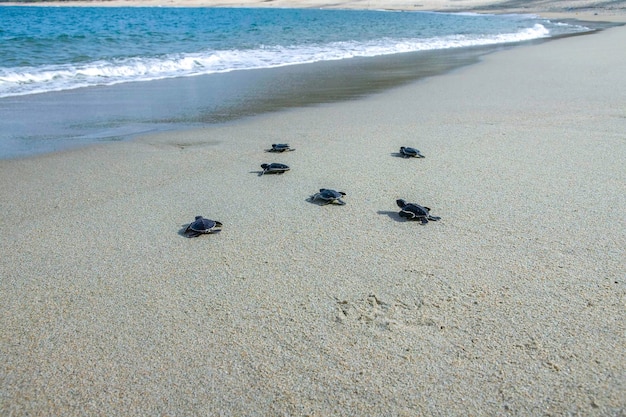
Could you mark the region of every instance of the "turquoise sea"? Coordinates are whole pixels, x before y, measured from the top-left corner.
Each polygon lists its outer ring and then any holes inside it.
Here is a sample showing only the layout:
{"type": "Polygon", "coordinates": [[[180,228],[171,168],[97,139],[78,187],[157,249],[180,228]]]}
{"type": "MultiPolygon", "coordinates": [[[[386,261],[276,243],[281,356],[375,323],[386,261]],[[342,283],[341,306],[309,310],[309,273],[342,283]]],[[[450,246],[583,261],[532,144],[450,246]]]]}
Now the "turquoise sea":
{"type": "Polygon", "coordinates": [[[592,27],[581,23],[549,20],[529,15],[491,15],[415,12],[290,9],[204,8],[18,7],[0,6],[0,158],[20,157],[103,140],[121,140],[140,133],[222,121],[286,107],[344,99],[372,92],[432,73],[440,72],[470,61],[479,53],[519,43],[592,31],[592,27]]]}

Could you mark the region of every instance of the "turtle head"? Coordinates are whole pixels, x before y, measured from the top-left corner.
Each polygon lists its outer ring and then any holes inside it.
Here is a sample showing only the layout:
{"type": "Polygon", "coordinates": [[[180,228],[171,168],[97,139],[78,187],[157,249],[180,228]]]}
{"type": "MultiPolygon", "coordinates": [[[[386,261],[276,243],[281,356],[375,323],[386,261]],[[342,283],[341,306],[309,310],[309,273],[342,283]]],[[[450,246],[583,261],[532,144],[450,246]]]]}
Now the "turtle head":
{"type": "Polygon", "coordinates": [[[198,215],[199,216],[195,216],[195,220],[197,221],[198,220],[203,219],[203,217],[198,215]]]}
{"type": "Polygon", "coordinates": [[[405,200],[401,199],[397,199],[396,202],[397,205],[401,208],[405,207],[407,204],[405,200]]]}

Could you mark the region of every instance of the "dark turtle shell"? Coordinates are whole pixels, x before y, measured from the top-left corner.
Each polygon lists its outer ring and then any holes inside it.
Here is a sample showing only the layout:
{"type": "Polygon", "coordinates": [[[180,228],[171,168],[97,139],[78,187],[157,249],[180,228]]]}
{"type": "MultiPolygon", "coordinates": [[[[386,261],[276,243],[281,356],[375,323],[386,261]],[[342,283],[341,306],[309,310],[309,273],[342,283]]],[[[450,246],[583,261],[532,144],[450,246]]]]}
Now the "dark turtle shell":
{"type": "Polygon", "coordinates": [[[430,208],[413,203],[407,203],[405,200],[399,199],[395,201],[401,209],[399,213],[400,216],[409,220],[420,220],[423,224],[428,223],[428,221],[436,221],[442,219],[439,217],[430,215],[430,208]]]}
{"type": "Polygon", "coordinates": [[[319,192],[319,198],[321,198],[327,200],[332,200],[340,198],[346,195],[344,192],[341,192],[330,189],[320,189],[319,192]]]}
{"type": "Polygon", "coordinates": [[[404,147],[400,147],[400,154],[404,156],[405,157],[409,157],[424,158],[420,151],[414,148],[410,147],[406,147],[402,146],[404,147]]]}
{"type": "Polygon", "coordinates": [[[278,163],[272,163],[268,164],[262,164],[261,167],[263,170],[262,174],[270,173],[281,174],[291,169],[290,168],[290,167],[284,164],[278,163]]]}
{"type": "Polygon", "coordinates": [[[185,233],[191,237],[195,237],[201,234],[208,234],[218,232],[221,230],[222,226],[221,222],[204,218],[201,216],[196,216],[194,221],[187,226],[185,233]]]}
{"type": "Polygon", "coordinates": [[[281,143],[277,144],[273,144],[271,145],[271,149],[268,150],[271,152],[279,152],[292,151],[295,149],[290,148],[290,145],[285,143],[281,143]]]}
{"type": "Polygon", "coordinates": [[[347,194],[343,192],[330,189],[320,189],[319,192],[315,194],[312,198],[313,200],[318,199],[324,200],[326,204],[335,203],[340,205],[344,205],[346,203],[340,199],[347,194]]]}

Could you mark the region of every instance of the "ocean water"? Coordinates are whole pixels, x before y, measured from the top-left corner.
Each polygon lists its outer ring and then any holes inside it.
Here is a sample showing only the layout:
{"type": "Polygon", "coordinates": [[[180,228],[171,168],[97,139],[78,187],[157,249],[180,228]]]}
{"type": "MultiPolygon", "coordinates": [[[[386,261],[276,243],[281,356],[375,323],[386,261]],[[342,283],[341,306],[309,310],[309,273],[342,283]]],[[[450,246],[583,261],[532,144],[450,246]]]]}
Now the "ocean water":
{"type": "MultiPolygon", "coordinates": [[[[468,51],[590,31],[590,27],[579,23],[552,21],[528,15],[490,15],[411,12],[293,9],[204,8],[15,7],[0,7],[0,158],[28,155],[101,140],[119,140],[138,133],[181,125],[219,121],[296,104],[303,91],[295,85],[325,74],[326,95],[331,95],[328,72],[344,78],[368,65],[379,67],[378,83],[366,80],[369,85],[384,85],[385,62],[392,66],[410,55],[411,62],[403,62],[404,67],[421,67],[434,52],[450,61],[468,51]],[[287,67],[298,68],[290,71],[279,70],[287,67]]],[[[307,95],[315,96],[312,86],[308,85],[307,95]]],[[[323,93],[314,102],[325,102],[323,93]]]]}

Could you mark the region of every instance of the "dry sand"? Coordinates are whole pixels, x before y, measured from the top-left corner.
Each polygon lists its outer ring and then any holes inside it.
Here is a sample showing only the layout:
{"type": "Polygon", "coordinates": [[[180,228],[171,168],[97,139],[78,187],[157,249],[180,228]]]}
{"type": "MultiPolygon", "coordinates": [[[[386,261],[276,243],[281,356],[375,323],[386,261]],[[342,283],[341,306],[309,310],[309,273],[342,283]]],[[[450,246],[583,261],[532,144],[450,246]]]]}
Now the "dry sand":
{"type": "Polygon", "coordinates": [[[0,415],[444,415],[575,415],[622,416],[626,414],[626,217],[626,90],[624,86],[626,29],[619,27],[593,35],[568,38],[491,54],[478,64],[360,100],[282,112],[200,130],[174,133],[21,160],[0,161],[1,238],[0,243],[0,415]],[[403,198],[429,206],[443,220],[423,225],[399,220],[394,199],[403,198]],[[198,213],[224,222],[222,233],[187,240],[179,232],[198,213]],[[305,200],[321,186],[346,191],[346,206],[318,206],[305,200]],[[258,176],[259,164],[272,161],[288,163],[293,170],[281,176],[258,176]],[[401,145],[417,146],[427,156],[423,160],[393,157],[401,145]],[[273,142],[288,142],[298,150],[282,156],[263,152],[273,142]]]}

